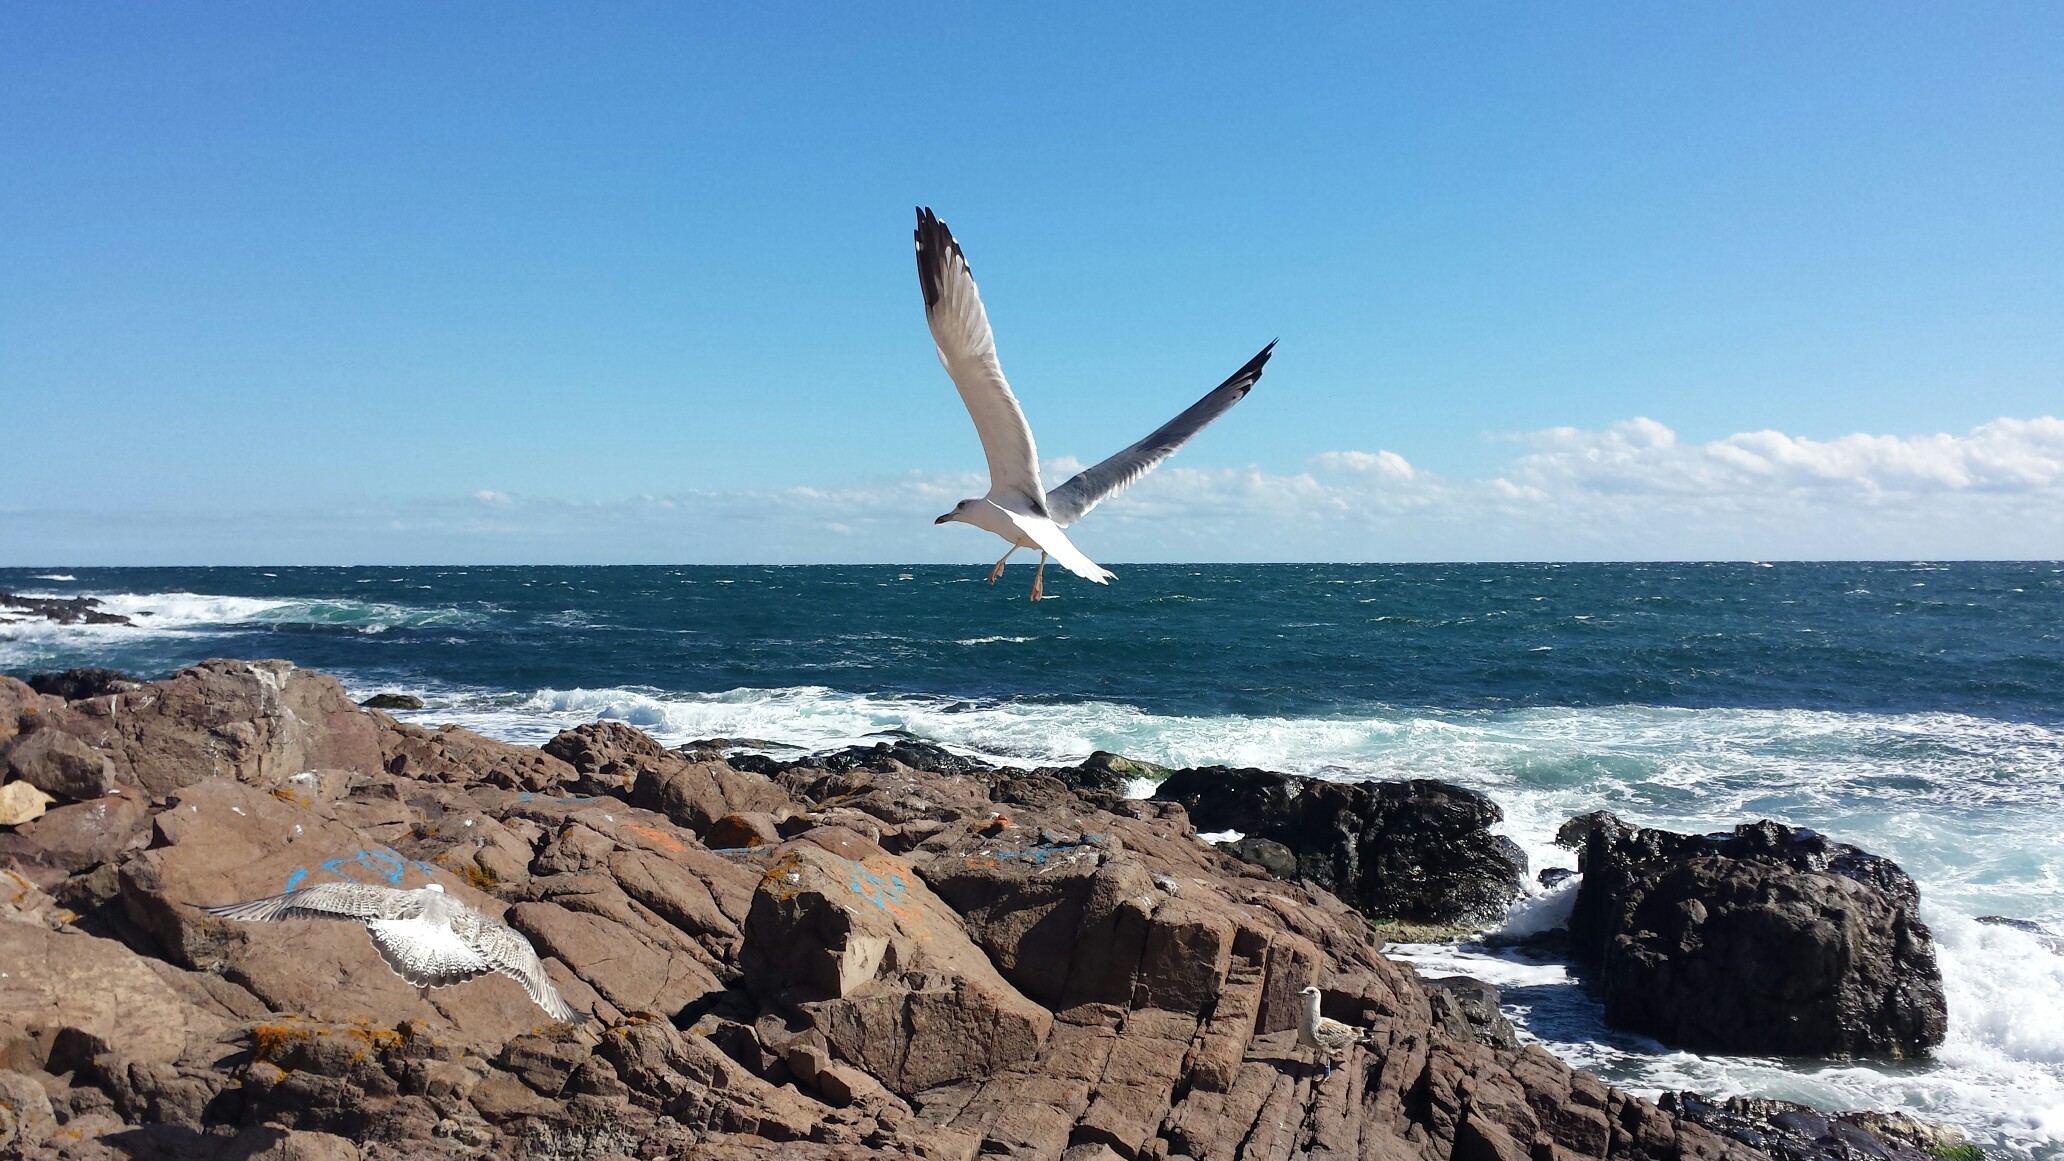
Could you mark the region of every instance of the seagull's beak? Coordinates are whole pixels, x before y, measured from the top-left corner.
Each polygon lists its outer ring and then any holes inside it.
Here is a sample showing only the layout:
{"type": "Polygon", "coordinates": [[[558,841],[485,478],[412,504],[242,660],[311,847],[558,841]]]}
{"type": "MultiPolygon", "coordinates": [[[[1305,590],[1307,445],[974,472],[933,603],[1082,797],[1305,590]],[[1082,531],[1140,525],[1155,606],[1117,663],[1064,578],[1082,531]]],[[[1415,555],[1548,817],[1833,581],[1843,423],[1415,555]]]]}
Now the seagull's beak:
{"type": "Polygon", "coordinates": [[[954,519],[955,513],[950,512],[935,519],[935,525],[943,524],[949,522],[954,519]]]}

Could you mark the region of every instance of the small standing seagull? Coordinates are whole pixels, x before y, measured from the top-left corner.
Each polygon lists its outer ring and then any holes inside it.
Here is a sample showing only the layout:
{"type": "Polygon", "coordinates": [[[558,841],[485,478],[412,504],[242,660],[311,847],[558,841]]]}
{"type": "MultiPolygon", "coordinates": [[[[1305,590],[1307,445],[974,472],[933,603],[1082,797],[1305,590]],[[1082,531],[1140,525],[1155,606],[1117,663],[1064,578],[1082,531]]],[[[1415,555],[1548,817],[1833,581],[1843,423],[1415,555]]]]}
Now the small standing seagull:
{"type": "Polygon", "coordinates": [[[1041,485],[1034,436],[1000,367],[989,322],[965,257],[947,227],[927,207],[917,209],[916,258],[929,326],[940,358],[972,417],[987,460],[991,488],[985,497],[965,499],[934,523],[964,522],[994,533],[1012,545],[988,576],[993,585],[1018,547],[1038,549],[1042,555],[1030,597],[1036,602],[1043,595],[1043,572],[1049,555],[1078,576],[1102,585],[1115,575],[1089,560],[1061,531],[1166,459],[1245,396],[1258,381],[1275,345],[1273,341],[1226,381],[1150,435],[1048,492],[1041,485]]]}
{"type": "Polygon", "coordinates": [[[351,882],[330,883],[251,901],[200,908],[219,917],[249,922],[267,922],[300,919],[348,920],[363,923],[386,966],[419,990],[457,984],[497,971],[518,981],[537,1005],[557,1021],[585,1022],[585,1017],[573,1012],[558,993],[531,945],[521,934],[476,910],[434,883],[416,891],[351,882]]]}
{"type": "Polygon", "coordinates": [[[1305,1003],[1299,1015],[1297,1037],[1299,1045],[1313,1050],[1318,1061],[1325,1065],[1326,1075],[1330,1076],[1351,1045],[1367,1040],[1367,1032],[1320,1014],[1321,990],[1315,985],[1300,990],[1305,1003]]]}

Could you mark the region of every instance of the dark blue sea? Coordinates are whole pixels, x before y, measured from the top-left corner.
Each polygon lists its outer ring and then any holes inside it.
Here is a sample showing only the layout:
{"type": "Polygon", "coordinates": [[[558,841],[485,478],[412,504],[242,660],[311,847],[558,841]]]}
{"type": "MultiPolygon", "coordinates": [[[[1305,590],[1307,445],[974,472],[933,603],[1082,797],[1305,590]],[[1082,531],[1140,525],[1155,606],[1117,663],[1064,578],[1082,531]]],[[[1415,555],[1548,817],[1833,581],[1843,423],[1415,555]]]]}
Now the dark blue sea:
{"type": "MultiPolygon", "coordinates": [[[[1046,763],[1108,749],[1171,765],[1228,762],[1345,778],[1443,777],[1489,792],[1538,867],[1573,863],[1550,839],[1564,817],[1602,807],[1652,825],[1705,830],[1765,816],[1814,827],[1897,859],[1920,881],[1951,996],[1951,1036],[1934,1063],[1900,1068],[1694,1056],[1607,1031],[1562,968],[1450,946],[1400,949],[1429,973],[1469,971],[1506,985],[1509,1012],[1550,1049],[1637,1089],[1772,1094],[1830,1107],[1897,1107],[1958,1123],[2013,1153],[2064,1156],[2064,959],[2027,932],[1975,920],[1999,914],[2064,931],[2064,563],[1127,566],[1108,588],[1049,573],[1049,600],[1028,603],[1029,569],[987,586],[984,567],[0,569],[0,592],[95,596],[136,626],[66,626],[0,619],[0,670],[17,673],[95,663],[154,677],[207,656],[281,657],[340,676],[355,694],[411,692],[428,702],[414,717],[532,743],[597,716],[626,720],[670,742],[722,735],[819,749],[901,730],[1004,762],[1046,763]]],[[[1515,930],[1554,922],[1567,891],[1525,899],[1510,920],[1515,930]]]]}

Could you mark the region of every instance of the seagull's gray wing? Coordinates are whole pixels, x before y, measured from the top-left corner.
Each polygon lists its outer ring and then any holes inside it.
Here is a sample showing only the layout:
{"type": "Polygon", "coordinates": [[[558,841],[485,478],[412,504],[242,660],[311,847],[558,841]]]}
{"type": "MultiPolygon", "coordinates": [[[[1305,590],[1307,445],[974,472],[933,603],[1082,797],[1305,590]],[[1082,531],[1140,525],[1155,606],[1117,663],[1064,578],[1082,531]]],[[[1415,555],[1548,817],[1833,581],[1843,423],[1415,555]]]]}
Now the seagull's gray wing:
{"type": "Polygon", "coordinates": [[[477,928],[464,933],[466,939],[493,969],[517,981],[543,1010],[554,1019],[559,1021],[582,1022],[585,1018],[572,1010],[561,997],[532,946],[520,933],[497,921],[483,917],[477,928]]]}
{"type": "Polygon", "coordinates": [[[294,919],[327,919],[360,921],[405,919],[421,912],[422,902],[415,892],[352,882],[339,882],[325,884],[250,901],[200,908],[215,916],[249,922],[270,922],[294,919]]]}
{"type": "Polygon", "coordinates": [[[1045,494],[1039,480],[1036,448],[1031,430],[1001,370],[989,322],[965,257],[947,227],[927,207],[917,209],[916,258],[927,318],[939,358],[955,384],[975,424],[989,467],[992,497],[1006,497],[1021,502],[1032,515],[1046,515],[1045,494]]]}
{"type": "Polygon", "coordinates": [[[1101,501],[1121,491],[1170,456],[1195,435],[1241,400],[1259,379],[1276,343],[1272,341],[1230,378],[1157,430],[1124,450],[1083,471],[1046,495],[1049,517],[1064,527],[1084,516],[1101,501]]]}

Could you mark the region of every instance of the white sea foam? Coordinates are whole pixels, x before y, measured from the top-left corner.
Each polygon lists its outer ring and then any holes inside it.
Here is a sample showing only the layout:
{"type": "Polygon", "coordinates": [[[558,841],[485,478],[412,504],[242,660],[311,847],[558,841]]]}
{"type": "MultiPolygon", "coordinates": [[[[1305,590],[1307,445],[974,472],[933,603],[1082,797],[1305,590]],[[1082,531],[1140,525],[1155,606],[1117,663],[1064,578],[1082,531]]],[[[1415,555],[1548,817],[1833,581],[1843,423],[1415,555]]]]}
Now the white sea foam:
{"type": "Polygon", "coordinates": [[[75,575],[65,574],[33,574],[32,579],[62,582],[71,582],[76,580],[75,575]]]}

